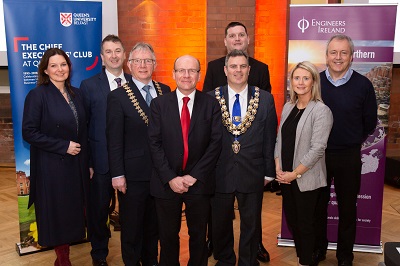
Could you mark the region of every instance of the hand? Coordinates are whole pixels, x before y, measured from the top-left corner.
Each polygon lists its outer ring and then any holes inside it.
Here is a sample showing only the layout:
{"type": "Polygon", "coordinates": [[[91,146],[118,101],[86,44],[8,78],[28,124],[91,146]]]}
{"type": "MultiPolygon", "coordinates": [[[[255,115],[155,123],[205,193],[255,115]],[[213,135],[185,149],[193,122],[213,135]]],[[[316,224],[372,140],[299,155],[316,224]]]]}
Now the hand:
{"type": "Polygon", "coordinates": [[[90,179],[92,179],[94,174],[94,170],[91,166],[89,169],[90,179]]]}
{"type": "Polygon", "coordinates": [[[169,181],[169,184],[172,190],[176,193],[182,194],[188,191],[188,190],[187,186],[186,188],[183,182],[183,177],[179,176],[176,177],[169,181]]]}
{"type": "Polygon", "coordinates": [[[112,185],[114,189],[116,189],[124,194],[125,194],[127,189],[126,179],[123,175],[122,177],[114,178],[112,180],[112,185]]]}
{"type": "Polygon", "coordinates": [[[183,179],[183,185],[187,188],[188,188],[192,186],[196,183],[197,179],[195,178],[190,175],[186,175],[182,177],[183,179]]]}
{"type": "Polygon", "coordinates": [[[290,174],[290,172],[284,172],[280,170],[281,171],[277,171],[277,176],[276,180],[280,183],[286,184],[290,184],[291,181],[289,176],[290,174]]]}
{"type": "Polygon", "coordinates": [[[71,155],[75,155],[79,154],[79,153],[81,150],[81,145],[78,143],[72,141],[71,140],[68,148],[67,153],[71,155]]]}
{"type": "Polygon", "coordinates": [[[273,180],[270,180],[264,179],[264,186],[265,186],[273,180]]]}

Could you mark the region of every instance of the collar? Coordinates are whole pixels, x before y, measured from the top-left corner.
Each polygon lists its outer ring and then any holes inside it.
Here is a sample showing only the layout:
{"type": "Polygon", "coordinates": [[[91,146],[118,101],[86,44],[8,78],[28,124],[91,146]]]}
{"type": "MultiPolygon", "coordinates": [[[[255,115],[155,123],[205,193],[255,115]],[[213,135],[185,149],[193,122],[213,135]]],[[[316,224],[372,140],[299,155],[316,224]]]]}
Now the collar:
{"type": "MultiPolygon", "coordinates": [[[[239,93],[237,94],[239,94],[241,98],[246,99],[247,99],[248,91],[248,83],[245,88],[239,93]]],[[[228,95],[229,99],[233,99],[237,93],[238,92],[235,92],[228,84],[228,95]]]]}
{"type": "Polygon", "coordinates": [[[152,88],[155,88],[151,79],[149,82],[150,83],[145,84],[138,80],[132,77],[132,80],[135,84],[138,89],[142,91],[144,86],[147,85],[148,85],[152,88]]]}
{"type": "Polygon", "coordinates": [[[346,83],[349,81],[352,75],[353,71],[350,67],[346,72],[343,77],[335,81],[334,81],[329,72],[328,67],[325,71],[326,76],[329,81],[335,86],[337,87],[346,83]]]}
{"type": "Polygon", "coordinates": [[[190,102],[194,102],[196,90],[193,91],[193,92],[186,96],[187,95],[182,94],[179,90],[179,89],[174,90],[176,91],[177,99],[179,103],[181,101],[183,97],[189,97],[190,99],[189,103],[190,102]]]}
{"type": "Polygon", "coordinates": [[[122,81],[121,81],[123,85],[126,81],[125,76],[123,71],[121,69],[121,72],[119,76],[115,76],[109,71],[105,68],[105,72],[108,80],[110,84],[111,83],[116,79],[114,78],[121,78],[122,81]]]}

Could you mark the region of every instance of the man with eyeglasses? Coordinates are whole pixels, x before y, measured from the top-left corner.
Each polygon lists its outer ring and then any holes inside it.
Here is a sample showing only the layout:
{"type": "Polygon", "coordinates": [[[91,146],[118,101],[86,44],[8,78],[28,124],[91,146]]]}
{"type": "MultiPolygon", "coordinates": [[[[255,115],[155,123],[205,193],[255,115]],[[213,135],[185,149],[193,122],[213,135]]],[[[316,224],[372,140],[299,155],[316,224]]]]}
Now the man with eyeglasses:
{"type": "MultiPolygon", "coordinates": [[[[240,22],[230,22],[225,29],[225,34],[224,43],[228,53],[236,49],[247,53],[248,47],[250,40],[246,26],[240,22]]],[[[211,91],[218,87],[223,86],[227,84],[227,77],[224,72],[225,62],[225,56],[209,62],[208,64],[203,87],[203,92],[211,91]]],[[[251,70],[248,77],[248,83],[261,89],[271,92],[270,76],[269,73],[268,65],[249,56],[249,63],[251,70]]],[[[257,248],[257,259],[263,262],[267,262],[270,260],[270,256],[268,252],[265,248],[262,242],[262,231],[260,227],[260,242],[257,248]]],[[[213,248],[211,235],[210,235],[212,224],[209,224],[208,242],[209,256],[212,255],[213,248]]],[[[274,181],[264,188],[273,192],[279,190],[279,184],[274,181]]]]}
{"type": "Polygon", "coordinates": [[[228,84],[208,93],[214,96],[220,103],[223,119],[222,123],[224,127],[222,142],[222,151],[216,167],[216,192],[211,200],[212,212],[212,236],[214,247],[214,258],[218,261],[216,265],[236,265],[236,255],[234,249],[234,239],[232,215],[235,199],[237,200],[240,217],[240,232],[238,265],[259,265],[257,258],[257,247],[260,241],[261,213],[264,186],[267,181],[266,178],[273,179],[275,175],[274,148],[276,139],[277,119],[273,97],[270,93],[248,84],[248,77],[251,70],[247,54],[241,50],[233,50],[226,55],[224,71],[227,77],[228,84]]]}
{"type": "Polygon", "coordinates": [[[121,230],[121,247],[124,264],[133,266],[140,265],[139,260],[142,266],[157,265],[158,247],[158,227],[154,199],[150,194],[150,179],[153,170],[153,166],[148,143],[148,119],[150,111],[150,102],[171,91],[169,87],[151,78],[156,66],[156,59],[154,51],[151,45],[147,43],[139,42],[130,51],[127,64],[132,76],[125,84],[108,94],[106,129],[107,143],[112,184],[114,188],[118,190],[121,230]]]}
{"type": "Polygon", "coordinates": [[[188,265],[195,266],[206,266],[208,261],[206,242],[206,226],[210,205],[210,197],[214,193],[215,181],[215,165],[221,150],[221,139],[222,135],[221,112],[218,102],[211,96],[196,90],[196,86],[200,78],[200,62],[191,55],[185,55],[175,59],[174,68],[172,74],[177,86],[175,91],[152,101],[149,123],[149,142],[154,166],[156,171],[151,180],[151,192],[155,199],[159,224],[160,242],[160,265],[168,266],[179,265],[179,233],[181,225],[183,202],[185,206],[185,216],[187,223],[189,235],[189,250],[190,256],[188,265]]]}
{"type": "Polygon", "coordinates": [[[125,51],[122,42],[118,36],[112,35],[108,35],[102,40],[101,47],[101,56],[104,66],[101,72],[81,82],[80,88],[82,92],[88,121],[88,128],[90,156],[90,191],[88,203],[89,207],[87,212],[88,222],[88,237],[91,243],[92,248],[91,252],[92,260],[94,266],[102,266],[107,265],[106,258],[108,254],[108,244],[111,233],[107,224],[110,210],[110,202],[113,196],[115,197],[115,192],[112,186],[108,159],[106,135],[105,133],[106,125],[106,119],[107,97],[110,91],[116,89],[132,77],[123,72],[123,65],[125,58],[125,51]]]}

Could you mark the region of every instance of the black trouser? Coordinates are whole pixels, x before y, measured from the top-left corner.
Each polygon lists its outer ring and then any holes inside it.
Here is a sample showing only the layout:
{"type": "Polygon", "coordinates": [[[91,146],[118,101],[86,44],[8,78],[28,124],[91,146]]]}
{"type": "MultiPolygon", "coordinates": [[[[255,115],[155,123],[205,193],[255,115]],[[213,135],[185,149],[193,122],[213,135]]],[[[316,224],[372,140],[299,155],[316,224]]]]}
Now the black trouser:
{"type": "Polygon", "coordinates": [[[352,253],[356,235],[357,199],[357,195],[359,192],[361,180],[361,169],[362,165],[361,160],[360,147],[342,150],[326,150],[327,180],[328,184],[327,188],[323,190],[321,198],[318,205],[317,237],[316,248],[326,252],[328,243],[327,236],[327,208],[330,197],[330,187],[333,179],[337,199],[339,216],[338,233],[336,256],[338,260],[347,260],[352,261],[354,257],[352,253]]]}
{"type": "Polygon", "coordinates": [[[315,190],[300,192],[296,179],[289,184],[280,184],[283,198],[283,207],[288,226],[292,233],[295,244],[297,256],[299,259],[299,263],[303,265],[309,265],[312,261],[312,256],[314,249],[316,234],[315,227],[316,207],[321,191],[321,187],[315,190]]]}
{"type": "Polygon", "coordinates": [[[108,252],[108,245],[110,234],[109,224],[107,225],[109,214],[109,209],[111,198],[114,192],[112,185],[110,174],[99,174],[95,173],[90,181],[89,203],[87,212],[88,218],[88,237],[92,245],[91,255],[93,259],[106,259],[108,252]]]}
{"type": "Polygon", "coordinates": [[[157,264],[158,248],[158,228],[157,217],[154,199],[150,194],[150,182],[146,181],[141,182],[137,181],[131,181],[127,180],[127,186],[126,195],[118,191],[119,208],[121,231],[121,242],[122,258],[126,266],[136,266],[139,260],[141,260],[143,266],[152,265],[157,264]]]}

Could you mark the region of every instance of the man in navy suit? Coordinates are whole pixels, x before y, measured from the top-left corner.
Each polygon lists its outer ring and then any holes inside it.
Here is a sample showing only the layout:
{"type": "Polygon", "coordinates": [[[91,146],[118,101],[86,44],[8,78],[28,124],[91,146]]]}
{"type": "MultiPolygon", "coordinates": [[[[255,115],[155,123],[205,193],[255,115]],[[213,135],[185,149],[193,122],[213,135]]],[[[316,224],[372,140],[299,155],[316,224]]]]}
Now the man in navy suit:
{"type": "Polygon", "coordinates": [[[108,35],[103,40],[101,44],[101,56],[104,66],[101,72],[88,79],[82,81],[80,88],[82,91],[86,113],[88,117],[88,135],[90,154],[90,195],[88,211],[88,236],[92,246],[91,254],[93,261],[93,265],[107,265],[106,258],[108,254],[108,243],[110,235],[110,231],[107,224],[109,213],[110,202],[113,194],[115,193],[111,183],[111,178],[109,170],[107,147],[105,131],[106,127],[106,117],[107,97],[110,91],[115,89],[130,79],[131,76],[123,73],[123,65],[125,58],[125,51],[122,43],[118,36],[112,35],[108,35]]]}
{"type": "Polygon", "coordinates": [[[214,249],[214,257],[219,262],[215,265],[236,265],[236,256],[234,250],[234,242],[232,214],[235,198],[238,203],[240,216],[239,265],[259,265],[257,258],[257,247],[260,241],[261,211],[264,185],[275,177],[274,147],[276,139],[277,117],[273,98],[271,94],[247,83],[248,76],[251,71],[247,54],[240,50],[234,50],[227,54],[225,65],[225,71],[228,81],[228,85],[223,86],[210,93],[219,100],[222,112],[224,128],[222,142],[222,151],[216,167],[216,192],[211,201],[212,207],[212,229],[214,249]]]}
{"type": "MultiPolygon", "coordinates": [[[[225,29],[225,34],[224,43],[227,49],[227,53],[228,53],[235,49],[247,52],[248,47],[250,40],[246,26],[240,22],[230,22],[225,29]]],[[[225,60],[225,56],[209,62],[208,65],[203,87],[203,92],[213,91],[217,87],[227,85],[227,78],[224,72],[225,60]]],[[[271,93],[271,86],[268,65],[249,56],[249,63],[251,67],[248,83],[258,87],[271,93]]]]}
{"type": "Polygon", "coordinates": [[[152,75],[156,65],[156,57],[151,44],[139,42],[131,49],[127,64],[133,77],[125,84],[110,93],[108,97],[106,119],[107,123],[106,128],[107,143],[110,169],[113,187],[118,190],[119,209],[121,229],[121,242],[122,258],[125,265],[134,266],[139,265],[146,266],[157,265],[158,247],[158,237],[157,218],[154,199],[150,194],[150,178],[152,174],[153,167],[148,140],[148,118],[150,111],[149,103],[154,99],[162,98],[171,91],[169,87],[152,79],[152,75]]]}
{"type": "MultiPolygon", "coordinates": [[[[236,49],[247,53],[248,46],[250,41],[246,26],[240,22],[230,22],[225,29],[225,34],[224,43],[227,49],[227,54],[236,49]]],[[[212,91],[216,88],[227,84],[227,77],[224,72],[225,62],[225,56],[209,62],[208,65],[203,87],[203,92],[207,92],[212,91]]],[[[249,63],[251,70],[248,76],[248,84],[256,86],[262,90],[271,91],[270,77],[269,72],[268,65],[249,56],[249,63]]],[[[262,231],[260,227],[260,242],[257,248],[257,259],[263,262],[267,262],[270,260],[270,256],[268,252],[264,247],[261,236],[262,236],[262,231]]],[[[213,248],[211,233],[212,224],[209,220],[209,231],[208,235],[209,239],[208,241],[209,255],[211,256],[213,248]]],[[[279,186],[277,182],[274,181],[275,186],[279,186]]]]}
{"type": "Polygon", "coordinates": [[[182,206],[185,202],[185,212],[189,235],[189,247],[190,257],[188,265],[195,266],[206,266],[208,260],[206,242],[206,227],[210,205],[210,197],[214,193],[215,183],[215,165],[221,150],[222,127],[221,120],[221,110],[217,100],[211,96],[196,90],[196,85],[200,78],[200,62],[191,55],[185,55],[177,58],[174,64],[173,77],[177,85],[177,89],[171,93],[152,101],[149,125],[149,140],[153,161],[156,171],[151,179],[151,192],[155,197],[159,226],[161,251],[160,256],[160,266],[179,266],[179,233],[181,225],[182,206]]]}

